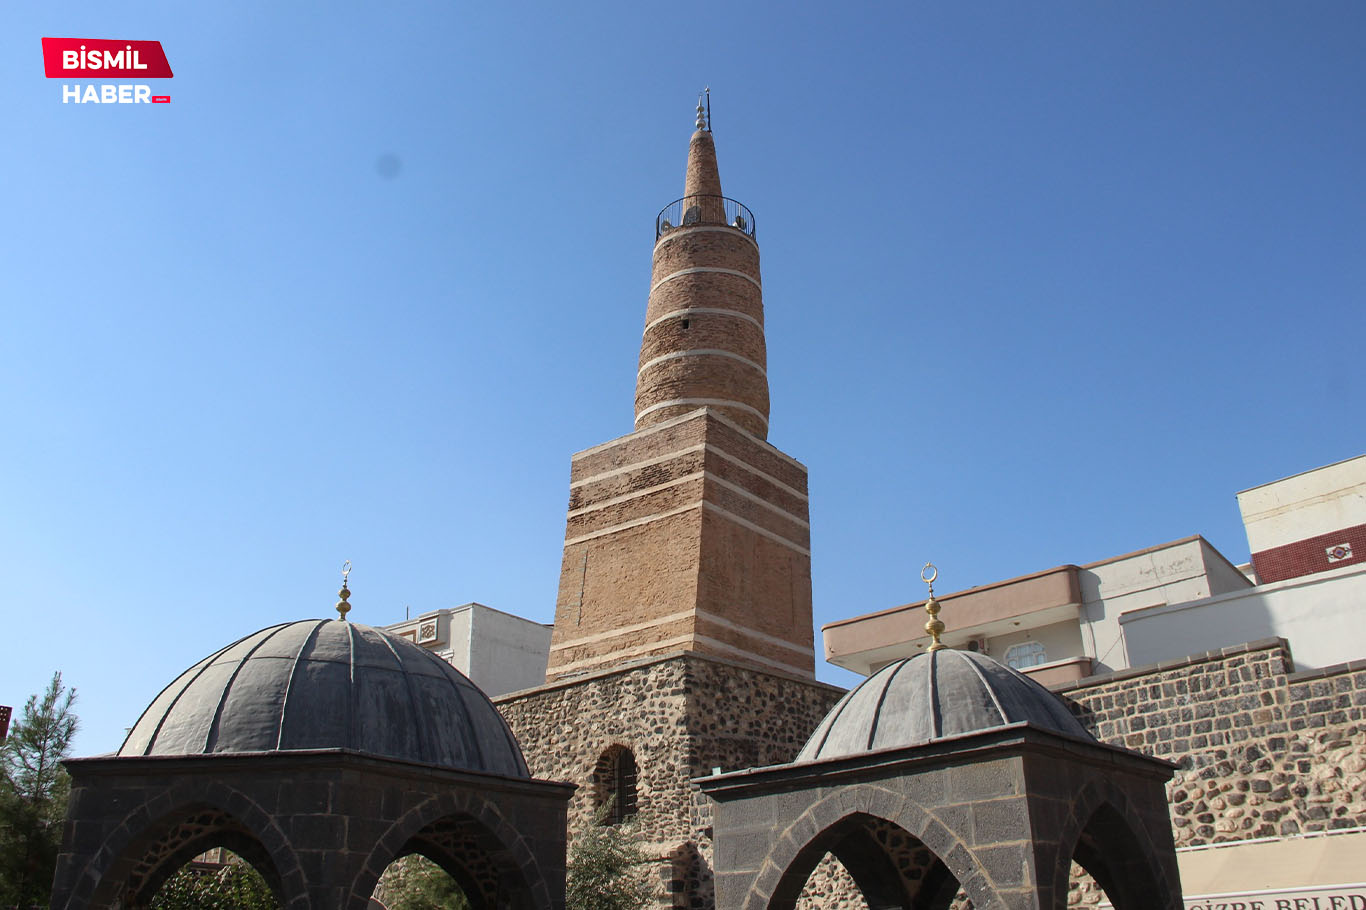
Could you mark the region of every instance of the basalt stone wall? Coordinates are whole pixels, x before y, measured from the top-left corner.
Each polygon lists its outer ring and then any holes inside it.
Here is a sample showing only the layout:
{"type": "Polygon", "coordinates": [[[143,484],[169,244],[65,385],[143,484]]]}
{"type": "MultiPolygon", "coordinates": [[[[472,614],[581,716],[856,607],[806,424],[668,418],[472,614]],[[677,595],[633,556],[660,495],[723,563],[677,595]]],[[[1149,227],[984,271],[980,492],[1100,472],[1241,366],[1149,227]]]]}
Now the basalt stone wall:
{"type": "Polygon", "coordinates": [[[388,863],[417,846],[466,870],[464,883],[488,902],[534,910],[563,908],[565,788],[551,783],[467,772],[334,750],[311,751],[154,757],[103,757],[67,761],[72,788],[51,906],[67,910],[146,905],[167,877],[204,850],[225,845],[259,869],[289,910],[363,910],[388,863]]]}
{"type": "Polygon", "coordinates": [[[772,674],[714,658],[684,653],[497,698],[495,703],[515,733],[534,777],[579,784],[569,810],[570,839],[593,821],[606,795],[594,783],[594,771],[600,758],[615,745],[630,749],[636,761],[637,821],[645,848],[660,857],[661,899],[666,907],[712,908],[710,804],[689,781],[720,768],[726,771],[790,762],[843,691],[835,687],[792,676],[772,674]]]}
{"type": "Polygon", "coordinates": [[[495,699],[495,703],[518,739],[533,777],[571,782],[579,787],[571,801],[568,814],[570,837],[592,822],[606,794],[594,792],[594,771],[600,758],[614,746],[623,746],[633,753],[637,766],[638,822],[650,840],[663,842],[687,837],[692,799],[688,789],[685,662],[665,659],[624,671],[598,673],[576,682],[563,682],[495,699]]]}
{"type": "Polygon", "coordinates": [[[1177,845],[1186,846],[1366,826],[1366,660],[1296,674],[1284,639],[1270,639],[1146,668],[1083,680],[1058,692],[1099,739],[1177,762],[1182,766],[1169,787],[1177,845]]]}
{"type": "MultiPolygon", "coordinates": [[[[1085,679],[1057,690],[1098,739],[1178,762],[1181,768],[1168,786],[1175,840],[1179,847],[1352,828],[1366,825],[1366,661],[1295,673],[1289,649],[1284,639],[1269,639],[1148,667],[1085,679]]],[[[1070,903],[1097,904],[1102,895],[1088,878],[1075,879],[1070,903]]]]}
{"type": "Polygon", "coordinates": [[[845,692],[837,687],[796,677],[776,675],[717,660],[690,656],[685,658],[687,686],[690,697],[688,723],[691,745],[689,760],[691,776],[701,777],[720,767],[725,771],[787,763],[794,759],[821,720],[845,692]]]}
{"type": "Polygon", "coordinates": [[[831,854],[827,853],[812,872],[797,902],[797,910],[829,910],[833,908],[840,910],[867,910],[868,904],[859,892],[852,877],[841,863],[831,854]]]}

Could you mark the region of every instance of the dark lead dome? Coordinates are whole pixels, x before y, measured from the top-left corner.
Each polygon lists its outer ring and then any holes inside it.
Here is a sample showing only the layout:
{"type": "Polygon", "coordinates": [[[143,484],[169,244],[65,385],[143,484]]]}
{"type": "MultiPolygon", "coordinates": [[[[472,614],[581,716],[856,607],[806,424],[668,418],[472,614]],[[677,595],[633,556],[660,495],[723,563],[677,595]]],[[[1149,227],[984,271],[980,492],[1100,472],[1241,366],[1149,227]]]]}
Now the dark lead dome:
{"type": "Polygon", "coordinates": [[[530,777],[521,751],[505,722],[482,691],[448,663],[405,639],[364,625],[337,620],[304,620],[270,627],[233,643],[186,670],[152,702],[128,736],[118,754],[122,756],[175,755],[341,749],[440,766],[517,777],[530,777]]]}
{"type": "Polygon", "coordinates": [[[807,762],[891,748],[919,745],[938,739],[1023,722],[1070,737],[1094,740],[1056,696],[1023,674],[975,652],[942,649],[888,664],[844,696],[822,721],[795,761],[807,762]]]}

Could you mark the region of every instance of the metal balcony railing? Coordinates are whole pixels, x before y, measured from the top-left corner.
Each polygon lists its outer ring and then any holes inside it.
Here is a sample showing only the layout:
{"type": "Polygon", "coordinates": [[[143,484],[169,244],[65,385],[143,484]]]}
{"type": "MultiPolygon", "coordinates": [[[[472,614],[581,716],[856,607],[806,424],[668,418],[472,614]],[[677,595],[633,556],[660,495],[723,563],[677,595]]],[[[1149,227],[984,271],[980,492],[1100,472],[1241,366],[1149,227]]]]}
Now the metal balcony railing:
{"type": "Polygon", "coordinates": [[[752,238],[756,236],[754,216],[746,206],[728,197],[709,195],[691,195],[675,200],[661,210],[656,219],[656,240],[672,229],[699,224],[722,224],[741,231],[752,238]]]}

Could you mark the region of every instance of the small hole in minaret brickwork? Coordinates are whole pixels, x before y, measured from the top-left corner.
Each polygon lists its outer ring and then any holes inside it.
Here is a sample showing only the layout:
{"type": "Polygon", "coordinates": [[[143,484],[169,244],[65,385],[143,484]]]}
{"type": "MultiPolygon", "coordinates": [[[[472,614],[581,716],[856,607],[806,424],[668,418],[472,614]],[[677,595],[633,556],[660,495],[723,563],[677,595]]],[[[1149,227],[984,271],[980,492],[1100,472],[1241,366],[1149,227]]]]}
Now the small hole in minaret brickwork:
{"type": "Polygon", "coordinates": [[[683,329],[689,329],[689,320],[683,319],[681,325],[683,329]]]}

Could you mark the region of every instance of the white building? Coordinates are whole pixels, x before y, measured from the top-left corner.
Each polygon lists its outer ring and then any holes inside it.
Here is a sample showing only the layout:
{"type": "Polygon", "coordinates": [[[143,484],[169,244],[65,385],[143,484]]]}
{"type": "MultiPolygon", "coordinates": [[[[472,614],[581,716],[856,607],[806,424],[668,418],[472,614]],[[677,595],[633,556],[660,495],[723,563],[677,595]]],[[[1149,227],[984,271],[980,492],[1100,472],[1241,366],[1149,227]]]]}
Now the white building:
{"type": "Polygon", "coordinates": [[[434,652],[457,668],[491,697],[544,684],[551,637],[551,626],[532,621],[477,603],[469,604],[427,612],[415,618],[385,626],[384,630],[401,635],[434,652]]]}
{"type": "MultiPolygon", "coordinates": [[[[1051,685],[1272,637],[1287,639],[1299,671],[1366,658],[1366,624],[1361,621],[1366,602],[1366,455],[1246,490],[1238,495],[1253,561],[1237,567],[1199,535],[1081,566],[1068,565],[941,596],[948,645],[983,651],[1051,685]]],[[[865,675],[928,646],[919,602],[824,625],[825,657],[832,663],[865,675]]]]}

